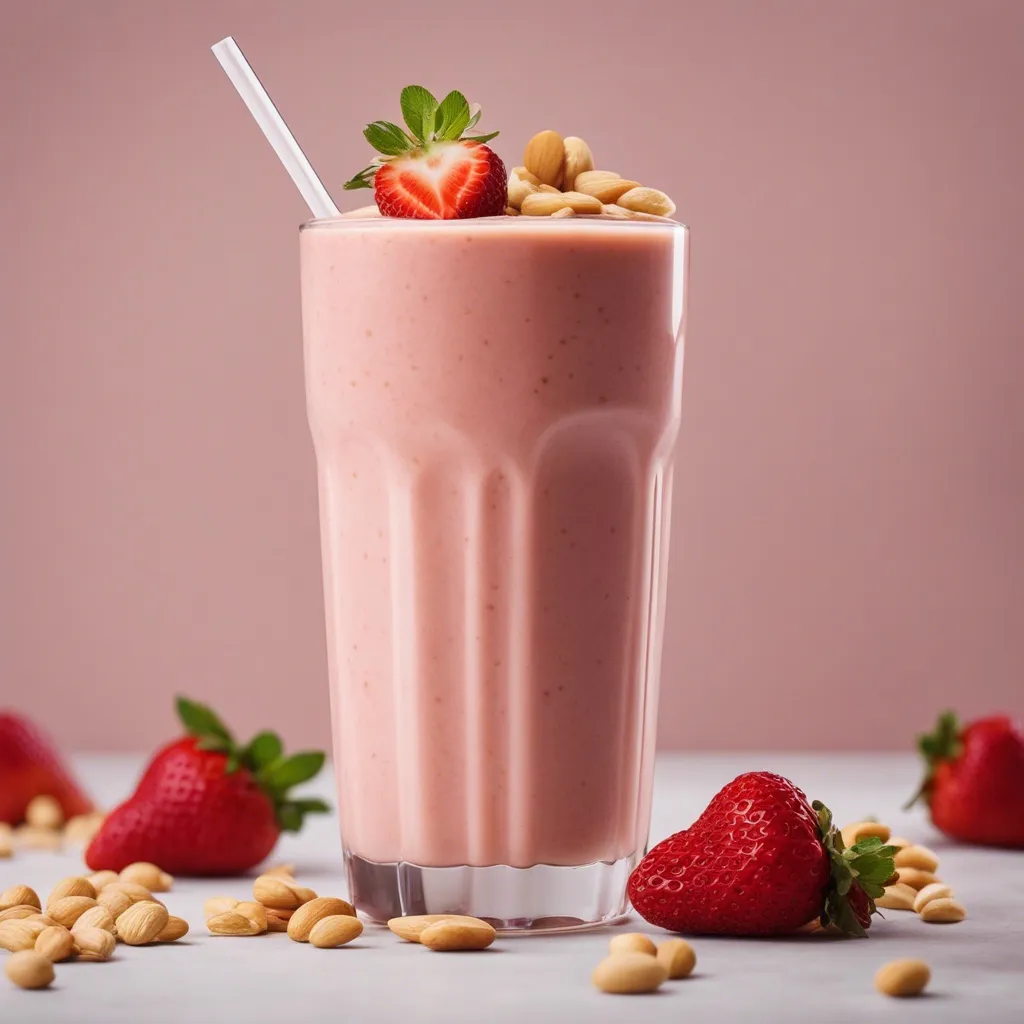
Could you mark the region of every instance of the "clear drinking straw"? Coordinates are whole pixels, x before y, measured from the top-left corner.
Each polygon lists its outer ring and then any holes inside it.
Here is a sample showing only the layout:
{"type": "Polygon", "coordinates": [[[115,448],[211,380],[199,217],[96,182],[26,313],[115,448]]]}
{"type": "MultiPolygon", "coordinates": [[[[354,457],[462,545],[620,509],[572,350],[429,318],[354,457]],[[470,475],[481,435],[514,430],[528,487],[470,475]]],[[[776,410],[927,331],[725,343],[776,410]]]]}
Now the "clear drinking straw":
{"type": "Polygon", "coordinates": [[[320,218],[339,216],[339,211],[253,70],[233,38],[229,36],[212,46],[213,52],[281,161],[315,217],[320,218]]]}

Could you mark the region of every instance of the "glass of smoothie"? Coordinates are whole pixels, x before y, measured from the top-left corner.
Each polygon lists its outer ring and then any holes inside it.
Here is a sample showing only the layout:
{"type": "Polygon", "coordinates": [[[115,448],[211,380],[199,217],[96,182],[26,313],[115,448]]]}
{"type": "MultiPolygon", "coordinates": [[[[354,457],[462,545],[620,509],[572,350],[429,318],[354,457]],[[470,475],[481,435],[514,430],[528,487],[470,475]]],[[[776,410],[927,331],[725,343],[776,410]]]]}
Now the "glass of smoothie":
{"type": "Polygon", "coordinates": [[[514,930],[565,930],[612,920],[624,912],[626,879],[646,850],[649,823],[672,487],[672,456],[679,428],[688,251],[688,229],[667,219],[501,216],[472,219],[331,218],[309,221],[300,232],[302,308],[308,416],[317,458],[332,720],[344,852],[352,901],[377,921],[408,914],[462,913],[514,930]]]}

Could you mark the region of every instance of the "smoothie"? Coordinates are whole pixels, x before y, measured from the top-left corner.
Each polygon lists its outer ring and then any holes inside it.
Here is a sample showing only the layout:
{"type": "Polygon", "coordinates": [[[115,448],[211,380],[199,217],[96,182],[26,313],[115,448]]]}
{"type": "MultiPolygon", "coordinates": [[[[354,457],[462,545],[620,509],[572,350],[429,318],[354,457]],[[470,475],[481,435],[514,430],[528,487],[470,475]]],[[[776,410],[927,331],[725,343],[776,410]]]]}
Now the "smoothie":
{"type": "Polygon", "coordinates": [[[469,220],[337,219],[309,222],[300,234],[307,408],[317,457],[332,714],[343,839],[355,903],[372,916],[461,910],[501,918],[478,892],[459,907],[431,902],[429,880],[408,887],[408,869],[505,869],[619,867],[618,888],[594,913],[603,918],[622,911],[622,883],[647,843],[672,483],[671,457],[679,425],[687,229],[670,221],[613,221],[603,218],[483,217],[469,220]]]}

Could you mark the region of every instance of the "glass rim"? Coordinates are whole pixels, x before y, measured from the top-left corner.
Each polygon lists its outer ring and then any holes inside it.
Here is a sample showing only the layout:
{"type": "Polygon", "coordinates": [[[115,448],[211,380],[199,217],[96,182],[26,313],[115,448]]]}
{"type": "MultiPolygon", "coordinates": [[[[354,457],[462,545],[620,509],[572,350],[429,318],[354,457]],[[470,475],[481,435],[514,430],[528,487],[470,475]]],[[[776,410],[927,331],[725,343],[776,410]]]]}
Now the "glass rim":
{"type": "Polygon", "coordinates": [[[578,215],[571,218],[559,218],[532,216],[513,217],[504,214],[488,217],[457,219],[428,219],[375,216],[359,217],[340,214],[332,217],[307,219],[299,224],[300,232],[312,230],[396,229],[401,230],[452,230],[458,227],[489,230],[502,226],[518,231],[528,226],[545,230],[565,230],[567,224],[573,228],[587,226],[584,230],[620,230],[628,229],[681,231],[689,233],[689,225],[670,218],[614,218],[601,215],[578,215]]]}

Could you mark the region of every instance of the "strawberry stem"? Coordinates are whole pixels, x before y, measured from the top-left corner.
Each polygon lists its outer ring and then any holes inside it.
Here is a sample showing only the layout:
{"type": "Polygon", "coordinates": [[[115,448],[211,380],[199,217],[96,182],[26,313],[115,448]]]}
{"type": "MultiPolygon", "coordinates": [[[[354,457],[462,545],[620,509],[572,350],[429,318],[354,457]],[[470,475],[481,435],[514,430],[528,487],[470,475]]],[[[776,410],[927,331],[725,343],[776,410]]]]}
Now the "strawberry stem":
{"type": "Polygon", "coordinates": [[[903,808],[908,809],[922,799],[927,803],[934,778],[935,770],[941,762],[959,757],[961,746],[959,738],[960,726],[956,713],[947,710],[940,715],[935,728],[932,732],[919,735],[917,742],[918,748],[926,764],[925,774],[919,787],[903,808]]]}
{"type": "Polygon", "coordinates": [[[178,715],[188,734],[196,737],[198,749],[225,755],[225,774],[231,774],[244,769],[250,773],[272,802],[280,828],[285,831],[299,831],[306,813],[329,813],[330,807],[322,800],[310,798],[292,799],[289,790],[316,777],[325,763],[325,754],[321,751],[308,751],[285,756],[282,741],[275,733],[268,731],[260,732],[246,746],[239,746],[226,726],[212,709],[179,695],[176,702],[178,715]]]}

